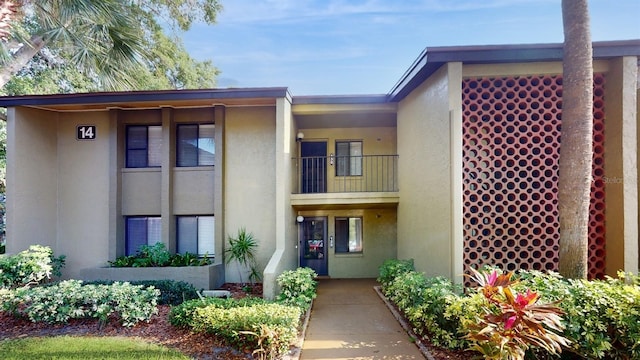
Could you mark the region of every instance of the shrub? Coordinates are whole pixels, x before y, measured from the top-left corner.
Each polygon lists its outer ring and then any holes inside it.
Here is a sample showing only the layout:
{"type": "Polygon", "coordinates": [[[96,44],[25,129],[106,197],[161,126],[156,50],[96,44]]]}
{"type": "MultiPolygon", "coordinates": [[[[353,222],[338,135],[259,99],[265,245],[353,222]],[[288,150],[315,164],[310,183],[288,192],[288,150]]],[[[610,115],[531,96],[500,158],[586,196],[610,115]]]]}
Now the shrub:
{"type": "MultiPolygon", "coordinates": [[[[158,300],[158,305],[178,305],[188,300],[197,299],[199,296],[196,288],[191,284],[183,281],[169,280],[141,280],[139,281],[130,281],[130,285],[140,285],[146,288],[149,287],[154,287],[160,291],[160,296],[158,300]]],[[[110,285],[116,282],[116,281],[111,280],[84,281],[84,285],[110,285]]]]}
{"type": "Polygon", "coordinates": [[[39,245],[31,245],[29,249],[12,256],[0,255],[0,287],[13,288],[21,286],[29,286],[38,284],[51,278],[52,275],[59,276],[61,268],[65,265],[65,256],[55,257],[51,248],[39,245]]]}
{"type": "Polygon", "coordinates": [[[83,285],[81,280],[67,280],[52,286],[17,289],[8,294],[5,293],[2,305],[3,310],[8,311],[17,316],[23,316],[28,318],[33,322],[64,323],[70,319],[94,317],[100,319],[104,324],[112,313],[118,314],[123,326],[132,326],[141,321],[148,321],[153,314],[157,313],[157,300],[159,293],[158,289],[116,282],[110,285],[83,285]]]}
{"type": "Polygon", "coordinates": [[[472,277],[479,285],[478,292],[484,296],[485,303],[481,311],[473,322],[465,322],[464,326],[467,332],[466,338],[472,342],[471,349],[478,351],[483,354],[485,359],[503,359],[524,360],[527,350],[539,348],[553,354],[560,354],[563,347],[567,347],[570,342],[561,335],[564,328],[561,316],[564,312],[554,304],[538,304],[539,294],[526,288],[526,293],[516,293],[513,289],[513,273],[504,274],[496,270],[486,273],[481,273],[472,268],[472,277]]]}
{"type": "Polygon", "coordinates": [[[387,286],[397,277],[401,274],[411,271],[415,271],[414,263],[413,259],[404,260],[388,259],[379,267],[379,276],[377,280],[381,285],[383,289],[387,286]]]}
{"type": "Polygon", "coordinates": [[[197,309],[213,306],[222,309],[228,309],[236,307],[245,307],[267,303],[266,299],[255,297],[247,297],[240,299],[226,299],[211,297],[207,297],[203,298],[186,301],[179,305],[172,308],[169,315],[169,320],[172,325],[178,327],[192,327],[194,322],[193,318],[197,309]]]}
{"type": "Polygon", "coordinates": [[[313,300],[316,296],[316,292],[317,282],[313,279],[318,276],[312,269],[306,267],[284,272],[277,277],[277,282],[281,289],[281,291],[277,298],[278,302],[285,305],[295,306],[300,307],[302,311],[306,311],[310,307],[313,300]]]}
{"type": "Polygon", "coordinates": [[[242,267],[249,269],[249,280],[253,282],[260,279],[260,274],[257,270],[255,251],[258,246],[258,241],[251,232],[247,232],[244,227],[239,229],[236,237],[228,236],[229,247],[225,250],[226,258],[225,263],[229,265],[232,261],[236,261],[241,284],[243,282],[242,277],[242,267]]]}
{"type": "Polygon", "coordinates": [[[211,264],[211,260],[207,257],[199,258],[197,255],[188,253],[184,254],[172,254],[168,251],[163,243],[157,243],[153,245],[142,245],[135,255],[121,256],[112,261],[108,262],[111,267],[141,267],[192,266],[202,266],[211,264]]]}
{"type": "Polygon", "coordinates": [[[289,347],[296,340],[301,314],[301,308],[272,303],[266,303],[243,307],[234,307],[227,309],[220,308],[216,306],[209,306],[195,309],[193,320],[193,330],[202,331],[223,337],[230,344],[242,348],[247,347],[271,354],[278,355],[287,351],[289,347]]]}

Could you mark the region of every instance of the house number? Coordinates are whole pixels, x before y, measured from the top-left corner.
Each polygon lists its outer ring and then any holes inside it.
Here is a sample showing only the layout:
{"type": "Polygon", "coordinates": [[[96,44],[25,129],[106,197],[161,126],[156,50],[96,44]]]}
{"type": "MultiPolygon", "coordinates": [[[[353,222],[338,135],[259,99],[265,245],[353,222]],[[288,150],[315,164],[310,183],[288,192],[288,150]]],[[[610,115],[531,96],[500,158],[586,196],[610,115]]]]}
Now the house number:
{"type": "Polygon", "coordinates": [[[77,140],[94,140],[96,137],[96,126],[94,125],[80,125],[78,126],[77,127],[77,140]]]}

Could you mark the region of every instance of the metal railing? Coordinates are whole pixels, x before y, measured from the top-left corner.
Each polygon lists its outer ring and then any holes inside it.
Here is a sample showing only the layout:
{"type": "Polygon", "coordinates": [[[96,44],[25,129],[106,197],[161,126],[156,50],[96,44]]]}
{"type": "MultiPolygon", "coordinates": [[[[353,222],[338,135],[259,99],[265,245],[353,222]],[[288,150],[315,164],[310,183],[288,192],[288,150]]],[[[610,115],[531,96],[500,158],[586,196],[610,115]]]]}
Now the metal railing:
{"type": "Polygon", "coordinates": [[[373,192],[398,192],[398,155],[335,156],[321,156],[293,158],[295,175],[294,194],[317,193],[373,192]]]}

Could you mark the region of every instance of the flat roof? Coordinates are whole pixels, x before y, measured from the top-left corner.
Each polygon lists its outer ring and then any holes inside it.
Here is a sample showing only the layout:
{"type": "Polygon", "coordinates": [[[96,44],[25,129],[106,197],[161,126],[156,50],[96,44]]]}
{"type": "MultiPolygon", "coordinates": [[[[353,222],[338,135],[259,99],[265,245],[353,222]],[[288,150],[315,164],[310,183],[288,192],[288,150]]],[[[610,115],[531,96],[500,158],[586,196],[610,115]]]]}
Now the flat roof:
{"type": "MultiPolygon", "coordinates": [[[[390,101],[400,101],[436,71],[441,66],[448,62],[461,62],[467,64],[480,64],[503,63],[559,61],[563,60],[563,43],[558,43],[546,44],[495,45],[467,46],[427,47],[423,51],[393,87],[388,94],[390,101]]],[[[624,56],[640,56],[640,39],[598,42],[593,42],[593,59],[603,59],[624,56]]]]}
{"type": "MultiPolygon", "coordinates": [[[[39,107],[61,111],[88,110],[101,110],[111,108],[137,108],[167,106],[208,106],[219,104],[230,106],[237,105],[275,105],[275,99],[284,97],[290,99],[293,105],[303,106],[312,105],[357,105],[393,103],[403,99],[444,64],[448,62],[461,62],[468,64],[561,61],[563,57],[563,43],[533,44],[430,47],[425,48],[393,87],[388,94],[356,95],[290,96],[287,87],[240,88],[185,90],[139,91],[86,93],[0,97],[0,107],[26,106],[39,107]]],[[[640,39],[599,42],[593,42],[593,51],[594,59],[603,59],[624,56],[640,56],[640,39]]]]}

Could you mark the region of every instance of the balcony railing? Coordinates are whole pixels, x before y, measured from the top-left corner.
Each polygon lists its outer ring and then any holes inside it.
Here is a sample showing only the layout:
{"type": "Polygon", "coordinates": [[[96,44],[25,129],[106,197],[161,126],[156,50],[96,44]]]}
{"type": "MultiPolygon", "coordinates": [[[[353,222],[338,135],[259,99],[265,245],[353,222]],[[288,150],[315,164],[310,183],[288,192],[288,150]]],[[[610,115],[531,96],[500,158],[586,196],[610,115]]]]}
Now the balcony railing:
{"type": "Polygon", "coordinates": [[[362,156],[322,156],[293,158],[294,166],[296,171],[294,189],[295,194],[315,193],[376,192],[398,192],[398,155],[364,155],[362,156]]]}

